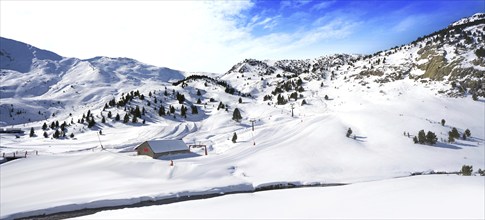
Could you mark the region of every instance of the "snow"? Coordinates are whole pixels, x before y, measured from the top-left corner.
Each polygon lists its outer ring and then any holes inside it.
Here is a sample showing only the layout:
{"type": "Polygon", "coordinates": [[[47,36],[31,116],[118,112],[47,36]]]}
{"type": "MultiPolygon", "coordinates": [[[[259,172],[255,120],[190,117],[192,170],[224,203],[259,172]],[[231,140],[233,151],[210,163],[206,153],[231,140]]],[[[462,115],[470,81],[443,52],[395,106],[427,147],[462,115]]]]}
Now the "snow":
{"type": "Polygon", "coordinates": [[[154,153],[161,153],[174,151],[189,150],[188,146],[181,140],[150,140],[152,141],[147,141],[154,153]]]}
{"type": "Polygon", "coordinates": [[[485,203],[484,177],[466,177],[451,175],[442,175],[440,176],[421,176],[401,178],[333,187],[321,187],[290,189],[243,194],[229,195],[208,199],[137,208],[127,208],[118,210],[104,211],[91,215],[81,217],[78,219],[236,219],[376,219],[483,219],[485,203]]]}
{"type": "MultiPolygon", "coordinates": [[[[133,127],[122,124],[103,127],[102,141],[108,152],[90,148],[99,146],[96,135],[89,132],[79,135],[77,140],[65,140],[58,142],[40,137],[23,143],[10,136],[1,135],[2,144],[10,149],[40,149],[40,156],[17,160],[0,165],[1,179],[0,211],[2,219],[90,207],[108,206],[174,197],[178,195],[189,195],[216,192],[251,190],[270,183],[291,182],[300,184],[323,183],[352,183],[406,176],[413,172],[432,170],[441,171],[457,171],[465,164],[473,165],[474,169],[484,168],[484,112],[483,103],[465,99],[438,97],[430,90],[423,87],[416,87],[411,90],[415,82],[409,79],[388,84],[384,89],[386,95],[373,90],[357,99],[353,99],[362,89],[346,84],[338,85],[339,89],[321,88],[335,100],[325,102],[316,97],[308,98],[311,105],[304,108],[297,106],[294,119],[285,107],[277,107],[242,104],[237,105],[245,116],[246,112],[261,116],[253,133],[247,118],[240,124],[230,120],[231,114],[209,107],[205,110],[210,117],[202,121],[184,122],[165,120],[165,124],[156,123],[133,127]],[[134,156],[133,148],[149,137],[182,137],[188,142],[194,140],[208,144],[210,155],[204,156],[202,148],[194,151],[201,156],[176,159],[172,168],[167,160],[154,160],[145,156],[134,156]],[[466,141],[460,140],[454,144],[440,143],[435,146],[413,144],[411,138],[402,135],[405,130],[414,135],[421,129],[434,131],[439,138],[446,138],[451,127],[457,127],[461,133],[466,127],[472,131],[472,138],[466,141]],[[356,140],[344,136],[349,126],[357,136],[356,140]],[[232,132],[238,133],[238,141],[235,145],[230,140],[232,132]],[[446,127],[438,123],[442,117],[446,119],[446,127]]],[[[220,98],[229,96],[221,93],[220,98]]]]}
{"type": "MultiPolygon", "coordinates": [[[[314,202],[295,212],[295,217],[320,217],[312,209],[330,207],[325,213],[345,213],[351,218],[369,214],[369,218],[390,217],[390,212],[365,212],[383,206],[397,204],[390,210],[399,209],[395,216],[438,217],[484,217],[461,206],[454,210],[448,202],[441,208],[436,204],[457,197],[462,205],[468,197],[483,215],[483,197],[470,196],[469,191],[483,196],[483,178],[450,176],[401,178],[414,172],[433,171],[457,172],[465,164],[473,166],[474,170],[485,169],[485,100],[474,101],[469,97],[453,98],[437,93],[450,87],[448,82],[420,82],[409,77],[378,84],[379,76],[356,78],[365,66],[369,67],[369,60],[360,60],[351,65],[347,64],[350,59],[360,59],[359,55],[337,55],[302,61],[282,61],[293,67],[319,63],[323,65],[314,73],[301,73],[305,89],[301,93],[308,104],[301,106],[302,98],[284,105],[275,105],[275,100],[263,101],[285,78],[276,75],[292,75],[278,67],[273,74],[265,75],[265,65],[273,65],[280,61],[269,61],[252,66],[243,62],[236,65],[236,69],[221,76],[210,74],[213,78],[224,81],[242,92],[250,92],[252,97],[241,97],[224,93],[224,87],[203,81],[191,81],[184,87],[170,84],[192,73],[150,66],[128,58],[97,57],[86,60],[53,56],[49,59],[11,52],[16,60],[30,60],[25,66],[1,70],[0,128],[21,128],[27,133],[18,138],[8,134],[0,134],[0,153],[38,151],[39,155],[0,164],[0,218],[14,218],[87,208],[113,206],[182,196],[241,191],[252,191],[262,186],[284,183],[300,185],[320,183],[353,183],[342,187],[288,190],[261,194],[234,195],[237,199],[234,203],[260,210],[256,205],[270,209],[267,204],[279,203],[281,207],[289,206],[294,192],[314,202]],[[133,149],[145,141],[160,139],[180,139],[189,144],[207,145],[208,155],[201,149],[192,149],[190,154],[156,160],[146,156],[137,156],[133,149]],[[113,107],[101,110],[109,100],[136,90],[145,95],[146,100],[132,99],[129,107],[144,106],[146,123],[124,123],[106,118],[106,124],[100,121],[110,111],[123,117],[129,109],[113,107]],[[67,134],[74,133],[75,138],[45,139],[41,127],[44,122],[48,125],[55,121],[69,123],[67,134]],[[411,138],[421,130],[436,132],[438,143],[434,146],[414,144],[411,138]],[[181,104],[172,97],[177,92],[185,95],[185,106],[196,105],[200,114],[180,117],[181,104]],[[461,134],[467,129],[471,130],[471,138],[450,143],[444,140],[454,126],[461,134]],[[173,105],[177,110],[177,116],[158,116],[157,107],[173,105]],[[93,128],[77,122],[89,109],[97,123],[93,128]],[[234,108],[240,109],[243,119],[238,123],[231,119],[234,108]],[[228,111],[216,109],[219,102],[229,105],[228,111]],[[35,128],[36,137],[28,138],[28,130],[35,128]],[[348,127],[354,131],[350,138],[344,137],[348,127]],[[343,195],[342,200],[318,200],[343,195]],[[249,68],[243,75],[237,71],[243,66],[249,68]],[[236,144],[231,141],[233,132],[238,136],[236,144]],[[397,208],[411,206],[416,212],[397,208]],[[470,191],[460,188],[461,184],[472,187],[470,191]],[[240,204],[254,197],[255,203],[240,204]],[[373,204],[363,204],[368,197],[373,204]],[[476,185],[482,185],[482,191],[477,191],[476,185]],[[293,117],[289,104],[294,104],[293,117]],[[444,126],[440,124],[441,119],[447,120],[444,126]],[[416,199],[421,194],[430,196],[416,199]],[[165,88],[171,94],[163,95],[165,88]],[[202,104],[195,104],[200,97],[202,104]],[[150,91],[154,97],[148,97],[150,91]]],[[[386,57],[386,63],[375,67],[387,75],[409,71],[414,77],[425,73],[414,65],[419,55],[418,45],[395,51],[386,57]]],[[[457,59],[465,58],[462,65],[471,65],[475,58],[471,50],[455,54],[457,59]]],[[[11,48],[24,47],[21,51],[40,50],[29,45],[18,45],[11,48]]],[[[233,196],[218,198],[210,201],[229,200],[233,196]]],[[[237,209],[227,201],[227,210],[237,209]]],[[[371,61],[384,58],[382,53],[371,61]]],[[[54,130],[46,129],[51,137],[54,130]]],[[[181,207],[175,204],[163,207],[181,207]]],[[[450,46],[445,51],[455,51],[450,46]]]]}
{"type": "Polygon", "coordinates": [[[469,17],[463,18],[457,21],[450,25],[452,26],[456,26],[470,22],[476,21],[482,19],[485,15],[484,13],[477,13],[469,17]]]}

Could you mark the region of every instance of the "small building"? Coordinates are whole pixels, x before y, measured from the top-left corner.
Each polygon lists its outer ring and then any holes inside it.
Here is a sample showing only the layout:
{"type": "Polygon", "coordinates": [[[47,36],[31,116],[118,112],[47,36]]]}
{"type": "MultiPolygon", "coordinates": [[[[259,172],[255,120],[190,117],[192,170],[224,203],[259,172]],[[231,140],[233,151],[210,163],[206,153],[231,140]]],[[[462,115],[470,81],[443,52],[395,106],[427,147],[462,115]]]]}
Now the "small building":
{"type": "Polygon", "coordinates": [[[145,155],[149,156],[153,158],[158,158],[162,156],[177,154],[186,153],[190,153],[190,150],[188,146],[181,140],[153,140],[149,141],[146,141],[141,144],[134,149],[136,150],[138,155],[145,155]]]}

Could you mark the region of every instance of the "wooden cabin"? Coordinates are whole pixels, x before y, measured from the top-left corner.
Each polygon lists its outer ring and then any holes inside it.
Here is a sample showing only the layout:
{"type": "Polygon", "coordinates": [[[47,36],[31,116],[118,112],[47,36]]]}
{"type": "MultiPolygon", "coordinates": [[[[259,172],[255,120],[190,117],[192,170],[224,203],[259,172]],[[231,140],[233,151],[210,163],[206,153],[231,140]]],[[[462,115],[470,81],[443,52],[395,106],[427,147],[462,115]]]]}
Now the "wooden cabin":
{"type": "Polygon", "coordinates": [[[177,154],[185,153],[189,153],[190,151],[189,147],[181,140],[153,140],[149,141],[146,141],[141,144],[134,149],[136,150],[138,155],[146,155],[151,157],[155,159],[160,157],[163,156],[177,154]]]}

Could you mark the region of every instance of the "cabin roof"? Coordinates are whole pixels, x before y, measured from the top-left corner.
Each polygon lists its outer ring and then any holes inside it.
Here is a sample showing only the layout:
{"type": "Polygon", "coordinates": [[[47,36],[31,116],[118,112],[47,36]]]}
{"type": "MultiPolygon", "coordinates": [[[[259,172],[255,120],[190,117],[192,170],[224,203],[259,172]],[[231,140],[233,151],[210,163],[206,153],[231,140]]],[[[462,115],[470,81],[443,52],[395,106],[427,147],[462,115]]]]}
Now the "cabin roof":
{"type": "Polygon", "coordinates": [[[185,150],[189,150],[189,147],[181,140],[150,140],[152,141],[147,141],[148,144],[151,148],[154,153],[164,153],[168,152],[185,150]]]}

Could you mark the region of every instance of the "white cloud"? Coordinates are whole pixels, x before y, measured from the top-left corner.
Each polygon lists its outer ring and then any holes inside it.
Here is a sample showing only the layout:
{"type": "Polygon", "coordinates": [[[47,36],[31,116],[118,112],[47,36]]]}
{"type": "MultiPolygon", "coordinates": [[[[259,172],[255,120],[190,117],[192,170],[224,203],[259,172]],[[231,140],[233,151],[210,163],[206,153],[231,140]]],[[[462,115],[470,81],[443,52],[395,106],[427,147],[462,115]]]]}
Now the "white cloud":
{"type": "Polygon", "coordinates": [[[285,0],[280,2],[280,9],[288,8],[289,7],[294,8],[298,8],[306,5],[312,2],[312,0],[285,0]]]}
{"type": "Polygon", "coordinates": [[[312,6],[311,10],[318,10],[316,11],[321,10],[327,8],[336,2],[335,0],[330,0],[332,1],[328,0],[330,1],[322,1],[312,6]]]}
{"type": "Polygon", "coordinates": [[[350,33],[353,24],[348,22],[334,21],[312,29],[290,30],[285,32],[256,36],[251,33],[256,24],[269,30],[277,24],[280,15],[269,17],[257,16],[247,17],[246,11],[255,5],[249,1],[71,1],[1,1],[0,36],[25,42],[41,48],[50,50],[68,57],[90,58],[96,56],[129,57],[154,65],[189,71],[225,72],[234,64],[245,58],[272,59],[290,57],[294,50],[316,43],[323,39],[343,37],[350,33]]]}
{"type": "Polygon", "coordinates": [[[420,25],[427,24],[429,23],[430,19],[434,19],[436,18],[432,15],[425,15],[413,14],[415,15],[410,15],[400,20],[399,21],[392,29],[393,31],[398,33],[403,32],[405,32],[411,30],[420,25]]]}

